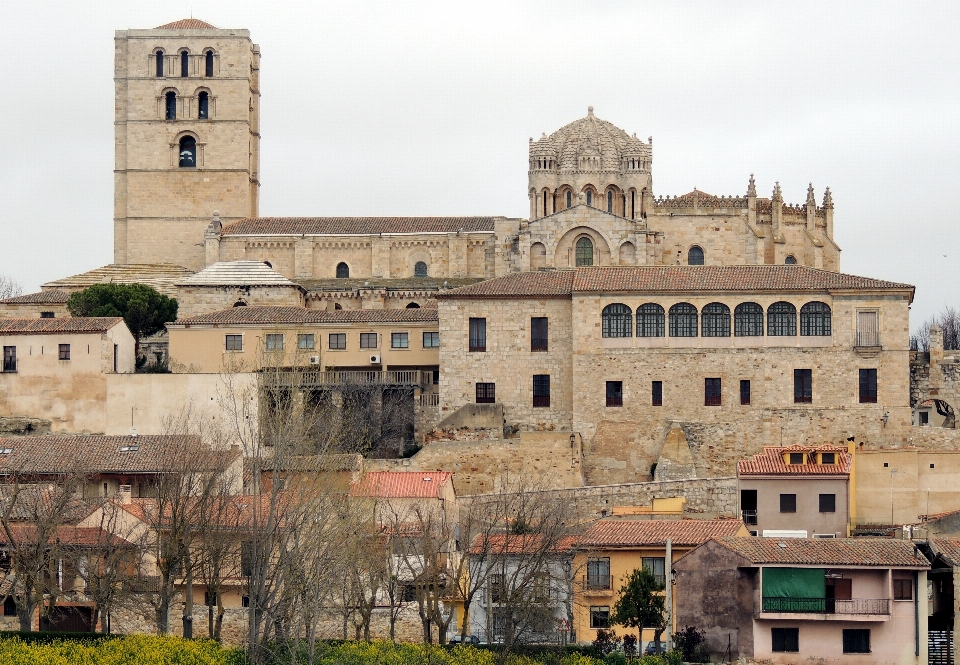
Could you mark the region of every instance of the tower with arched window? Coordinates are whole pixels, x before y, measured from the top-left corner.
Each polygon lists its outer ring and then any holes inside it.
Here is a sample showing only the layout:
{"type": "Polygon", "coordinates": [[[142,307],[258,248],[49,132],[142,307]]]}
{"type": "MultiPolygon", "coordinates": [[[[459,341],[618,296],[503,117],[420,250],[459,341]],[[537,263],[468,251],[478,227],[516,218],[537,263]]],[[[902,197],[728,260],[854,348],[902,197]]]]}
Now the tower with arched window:
{"type": "Polygon", "coordinates": [[[216,209],[223,223],[258,215],[259,159],[259,47],[252,43],[248,30],[223,30],[192,17],[147,30],[122,30],[115,33],[116,125],[114,263],[175,264],[196,270],[204,266],[204,248],[197,244],[216,209]]]}

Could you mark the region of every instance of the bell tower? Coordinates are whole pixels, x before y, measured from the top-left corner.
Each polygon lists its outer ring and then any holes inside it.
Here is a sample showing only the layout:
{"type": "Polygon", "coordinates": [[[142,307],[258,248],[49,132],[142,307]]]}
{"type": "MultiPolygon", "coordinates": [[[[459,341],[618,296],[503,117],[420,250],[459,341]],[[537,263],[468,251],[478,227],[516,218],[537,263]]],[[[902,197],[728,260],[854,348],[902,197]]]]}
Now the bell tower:
{"type": "Polygon", "coordinates": [[[251,42],[248,30],[218,28],[192,17],[150,29],[123,30],[115,32],[115,200],[114,263],[122,264],[174,263],[197,271],[204,266],[204,232],[215,209],[224,223],[258,215],[259,161],[259,46],[251,42]]]}

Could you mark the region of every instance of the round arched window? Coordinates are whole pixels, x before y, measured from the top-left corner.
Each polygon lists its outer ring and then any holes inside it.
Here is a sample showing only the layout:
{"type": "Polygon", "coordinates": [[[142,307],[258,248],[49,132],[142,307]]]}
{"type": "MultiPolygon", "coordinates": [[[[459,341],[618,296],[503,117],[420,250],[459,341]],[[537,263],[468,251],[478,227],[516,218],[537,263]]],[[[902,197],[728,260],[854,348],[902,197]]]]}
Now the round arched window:
{"type": "Polygon", "coordinates": [[[695,245],[690,248],[688,252],[688,265],[704,265],[704,252],[702,248],[695,245]]]}
{"type": "Polygon", "coordinates": [[[241,300],[238,300],[238,301],[234,303],[233,307],[241,307],[248,306],[246,305],[248,304],[241,300]]]}
{"type": "Polygon", "coordinates": [[[198,96],[198,119],[209,119],[209,94],[205,91],[201,91],[198,96]]]}
{"type": "Polygon", "coordinates": [[[584,266],[590,266],[594,265],[594,248],[592,240],[585,235],[577,240],[575,248],[575,264],[577,267],[584,266]]]}
{"type": "Polygon", "coordinates": [[[179,146],[179,167],[197,167],[197,146],[195,138],[191,136],[185,136],[180,139],[179,146]]]}
{"type": "Polygon", "coordinates": [[[336,267],[336,278],[349,278],[349,266],[343,262],[339,262],[336,267]]]}
{"type": "Polygon", "coordinates": [[[421,308],[419,304],[415,302],[411,302],[405,307],[408,309],[416,309],[421,308]]]}
{"type": "Polygon", "coordinates": [[[165,119],[170,120],[175,120],[177,116],[176,115],[177,102],[176,93],[172,91],[168,91],[165,95],[165,119]]]}
{"type": "Polygon", "coordinates": [[[419,277],[423,278],[428,277],[428,268],[426,263],[422,261],[418,261],[415,265],[414,270],[414,277],[419,277]]]}
{"type": "Polygon", "coordinates": [[[788,255],[785,259],[785,264],[788,265],[793,265],[797,264],[797,262],[796,258],[792,255],[788,255]]]}
{"type": "Polygon", "coordinates": [[[164,77],[164,53],[162,50],[158,50],[155,55],[156,61],[156,77],[160,78],[164,77]]]}

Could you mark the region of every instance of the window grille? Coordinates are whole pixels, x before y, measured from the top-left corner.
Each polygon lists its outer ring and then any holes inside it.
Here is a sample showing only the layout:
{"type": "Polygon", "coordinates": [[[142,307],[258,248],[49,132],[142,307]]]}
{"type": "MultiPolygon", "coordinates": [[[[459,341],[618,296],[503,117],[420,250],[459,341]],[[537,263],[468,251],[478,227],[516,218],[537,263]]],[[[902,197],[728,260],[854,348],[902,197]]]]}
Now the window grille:
{"type": "Polygon", "coordinates": [[[623,386],[622,381],[606,381],[606,407],[623,407],[623,386]]]}
{"type": "Polygon", "coordinates": [[[636,333],[638,337],[663,337],[665,334],[665,311],[661,305],[654,303],[646,303],[637,308],[636,317],[637,328],[636,333]]]}
{"type": "Polygon", "coordinates": [[[877,369],[859,369],[859,403],[877,403],[877,369]]]}
{"type": "Polygon", "coordinates": [[[495,383],[476,383],[475,388],[475,399],[476,403],[496,403],[496,388],[495,383]]]}
{"type": "Polygon", "coordinates": [[[426,263],[422,261],[417,261],[414,267],[414,277],[420,278],[424,278],[428,277],[428,268],[426,263]]]}
{"type": "Polygon", "coordinates": [[[531,352],[544,352],[548,351],[548,317],[531,317],[531,352]]]}
{"type": "Polygon", "coordinates": [[[704,265],[705,259],[703,248],[695,245],[690,248],[688,252],[688,265],[704,265]]]}
{"type": "Polygon", "coordinates": [[[704,306],[701,312],[702,320],[702,337],[730,337],[730,312],[729,307],[721,303],[711,303],[704,306]]]}
{"type": "Polygon", "coordinates": [[[629,307],[621,303],[613,303],[603,308],[601,316],[602,320],[602,337],[607,338],[612,338],[631,337],[633,333],[632,326],[632,312],[629,307]]]}
{"type": "Polygon", "coordinates": [[[795,306],[787,302],[780,301],[772,304],[767,311],[767,334],[770,336],[795,336],[797,333],[796,320],[797,318],[795,306]]]}
{"type": "Polygon", "coordinates": [[[734,332],[735,336],[763,336],[764,332],[763,327],[763,322],[764,316],[763,309],[759,304],[752,302],[738,304],[734,311],[734,332]]]}
{"type": "Polygon", "coordinates": [[[550,375],[533,375],[533,407],[550,407],[550,375]]]}
{"type": "Polygon", "coordinates": [[[669,333],[671,337],[697,337],[698,319],[698,313],[696,307],[688,303],[679,303],[672,306],[669,311],[669,333]]]}
{"type": "Polygon", "coordinates": [[[486,318],[469,318],[469,352],[486,352],[486,318]]]}
{"type": "Polygon", "coordinates": [[[721,378],[705,378],[705,397],[704,406],[721,406],[721,378]]]}
{"type": "Polygon", "coordinates": [[[801,308],[800,313],[800,336],[830,336],[832,332],[831,308],[823,302],[815,301],[804,304],[801,308]]]}
{"type": "Polygon", "coordinates": [[[812,403],[812,369],[794,369],[794,403],[812,403]]]}
{"type": "Polygon", "coordinates": [[[592,266],[594,263],[594,246],[592,240],[588,237],[581,237],[576,241],[575,256],[575,264],[577,267],[586,266],[592,266]]]}

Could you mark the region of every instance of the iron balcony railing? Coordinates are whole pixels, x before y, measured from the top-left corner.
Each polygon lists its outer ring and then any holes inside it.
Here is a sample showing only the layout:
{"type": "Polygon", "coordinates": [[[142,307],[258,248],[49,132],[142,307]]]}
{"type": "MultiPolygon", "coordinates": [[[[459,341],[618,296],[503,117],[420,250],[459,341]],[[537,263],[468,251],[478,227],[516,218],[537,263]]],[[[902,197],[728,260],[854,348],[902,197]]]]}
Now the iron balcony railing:
{"type": "Polygon", "coordinates": [[[432,371],[410,370],[388,371],[368,370],[348,371],[311,371],[269,372],[264,374],[265,382],[271,386],[303,387],[308,386],[346,386],[375,385],[428,386],[432,385],[433,375],[432,371]]]}
{"type": "Polygon", "coordinates": [[[881,347],[880,336],[878,331],[857,331],[856,336],[856,347],[881,347]]]}
{"type": "Polygon", "coordinates": [[[890,600],[861,598],[851,599],[762,597],[762,612],[773,613],[806,613],[852,615],[890,615],[890,600]]]}
{"type": "Polygon", "coordinates": [[[587,590],[611,590],[611,577],[608,573],[607,575],[589,575],[584,578],[584,585],[587,590]]]}
{"type": "Polygon", "coordinates": [[[749,525],[757,525],[758,523],[757,510],[742,510],[741,513],[744,524],[749,525]]]}

